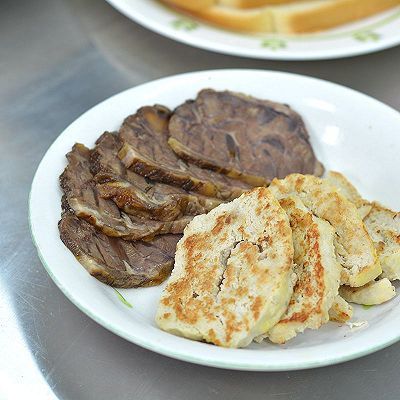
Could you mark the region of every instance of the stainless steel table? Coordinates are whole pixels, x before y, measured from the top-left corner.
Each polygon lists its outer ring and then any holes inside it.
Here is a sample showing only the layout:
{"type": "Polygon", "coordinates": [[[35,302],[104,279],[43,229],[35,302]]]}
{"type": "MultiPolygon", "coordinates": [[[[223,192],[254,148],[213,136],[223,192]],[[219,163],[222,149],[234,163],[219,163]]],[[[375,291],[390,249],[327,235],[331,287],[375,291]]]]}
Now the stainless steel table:
{"type": "Polygon", "coordinates": [[[138,347],[105,330],[82,313],[63,296],[42,267],[30,238],[27,211],[28,193],[35,169],[49,145],[66,126],[86,110],[109,96],[129,87],[160,77],[181,72],[204,69],[242,67],[282,70],[315,76],[341,83],[369,94],[400,110],[400,48],[356,58],[321,62],[270,62],[218,55],[179,44],[152,33],[131,22],[100,0],[75,1],[49,0],[23,1],[3,0],[0,5],[0,279],[0,399],[183,399],[291,399],[366,399],[395,400],[400,399],[400,343],[362,359],[327,368],[287,373],[243,373],[196,366],[164,357],[138,347]]]}

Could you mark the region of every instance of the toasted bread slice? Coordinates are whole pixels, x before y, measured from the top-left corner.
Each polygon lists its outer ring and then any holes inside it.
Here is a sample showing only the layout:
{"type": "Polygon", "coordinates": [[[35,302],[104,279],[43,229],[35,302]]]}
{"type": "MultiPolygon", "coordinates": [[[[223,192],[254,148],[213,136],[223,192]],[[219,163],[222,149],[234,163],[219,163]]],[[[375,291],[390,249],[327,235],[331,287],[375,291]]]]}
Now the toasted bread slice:
{"type": "Polygon", "coordinates": [[[360,216],[363,220],[370,211],[372,206],[367,200],[363,199],[357,190],[344,175],[336,171],[329,171],[324,178],[331,184],[336,187],[341,194],[354,204],[355,204],[358,210],[360,216]]]}
{"type": "Polygon", "coordinates": [[[341,323],[344,323],[348,321],[352,318],[353,314],[353,309],[351,305],[339,295],[335,298],[333,305],[329,311],[329,315],[330,321],[341,323]]]}
{"type": "Polygon", "coordinates": [[[243,9],[245,10],[216,5],[205,9],[195,10],[194,15],[216,25],[229,29],[239,31],[256,33],[259,32],[274,32],[274,27],[273,15],[271,7],[258,8],[254,9],[243,9]]]}
{"type": "Polygon", "coordinates": [[[369,282],[369,283],[362,287],[356,288],[352,288],[348,286],[344,286],[340,287],[339,292],[342,297],[347,301],[358,304],[367,305],[376,305],[381,304],[393,298],[396,294],[395,288],[387,278],[383,278],[383,279],[376,281],[369,282]]]}
{"type": "MultiPolygon", "coordinates": [[[[400,4],[400,0],[316,0],[296,2],[292,4],[270,5],[253,8],[245,8],[251,0],[224,0],[218,4],[212,4],[208,7],[201,7],[197,5],[193,5],[191,1],[186,2],[181,0],[168,0],[199,17],[213,24],[229,29],[247,32],[280,33],[289,33],[287,34],[313,32],[331,28],[364,18],[400,4]]],[[[259,5],[267,2],[253,0],[259,5]]]]}
{"type": "Polygon", "coordinates": [[[281,205],[288,215],[293,235],[295,272],[297,276],[297,281],[294,287],[293,294],[288,307],[282,318],[267,334],[270,340],[275,343],[284,343],[306,329],[317,329],[329,320],[329,312],[338,293],[340,279],[341,267],[336,258],[334,244],[335,231],[329,223],[313,215],[298,198],[288,197],[280,200],[281,205]]]}
{"type": "Polygon", "coordinates": [[[164,2],[172,6],[180,8],[191,11],[202,10],[206,8],[210,7],[216,4],[216,0],[161,0],[164,2]]]}
{"type": "Polygon", "coordinates": [[[249,8],[254,8],[266,6],[271,5],[275,5],[291,3],[296,3],[301,2],[306,0],[216,0],[217,4],[234,8],[240,8],[244,9],[249,8]]]}
{"type": "Polygon", "coordinates": [[[222,204],[207,214],[195,217],[185,230],[184,236],[178,243],[175,260],[175,266],[170,279],[162,294],[156,316],[156,322],[160,328],[171,333],[196,340],[201,340],[225,347],[245,347],[257,336],[267,331],[278,322],[288,305],[292,292],[293,254],[292,234],[287,215],[267,188],[257,188],[226,204],[222,204]]]}
{"type": "Polygon", "coordinates": [[[276,32],[285,33],[301,33],[318,31],[335,27],[336,26],[355,21],[375,14],[400,4],[400,0],[322,0],[320,1],[308,1],[303,3],[283,6],[274,8],[273,13],[274,25],[276,32]]]}
{"type": "Polygon", "coordinates": [[[255,8],[270,5],[275,5],[289,3],[302,2],[307,0],[161,0],[175,7],[181,8],[185,10],[203,10],[206,8],[216,5],[221,5],[230,7],[235,8],[255,8]]]}
{"type": "Polygon", "coordinates": [[[373,201],[371,210],[364,220],[365,225],[375,245],[382,267],[383,272],[381,276],[389,279],[390,280],[396,280],[400,279],[400,213],[396,212],[384,207],[378,203],[374,202],[373,201]]]}
{"type": "Polygon", "coordinates": [[[273,194],[279,199],[293,195],[298,195],[306,207],[316,216],[329,222],[335,230],[335,246],[338,259],[343,267],[341,280],[343,284],[347,284],[355,287],[362,286],[379,276],[382,271],[374,246],[358,213],[355,205],[349,201],[333,186],[324,180],[310,175],[292,174],[281,180],[274,179],[269,187],[273,194]]]}

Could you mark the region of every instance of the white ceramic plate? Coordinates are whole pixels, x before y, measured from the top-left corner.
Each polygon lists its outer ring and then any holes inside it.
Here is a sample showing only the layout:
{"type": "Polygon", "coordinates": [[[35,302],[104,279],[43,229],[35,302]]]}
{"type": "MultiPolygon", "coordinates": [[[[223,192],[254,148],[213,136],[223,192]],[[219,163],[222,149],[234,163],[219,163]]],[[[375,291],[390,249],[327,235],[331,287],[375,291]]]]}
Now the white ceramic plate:
{"type": "Polygon", "coordinates": [[[175,40],[197,47],[221,53],[255,58],[285,60],[307,60],[328,59],[346,57],[369,53],[395,46],[400,43],[400,6],[355,23],[345,25],[339,28],[315,34],[301,35],[278,35],[274,34],[254,35],[240,34],[217,28],[179,13],[161,4],[155,0],[106,0],[126,16],[144,26],[160,34],[175,40]]]}
{"type": "Polygon", "coordinates": [[[334,169],[345,173],[368,199],[376,199],[396,209],[400,209],[400,186],[398,182],[400,143],[400,113],[371,98],[347,88],[312,78],[283,73],[254,70],[215,70],[178,75],[155,81],[130,89],[112,97],[89,110],[69,126],[50,147],[40,164],[33,181],[30,198],[30,222],[33,237],[43,264],[54,281],[69,299],[94,320],[113,332],[139,345],[159,353],[190,362],[225,368],[247,370],[284,370],[308,368],[336,363],[362,356],[387,346],[400,338],[400,296],[385,304],[367,309],[356,307],[354,321],[367,320],[369,326],[354,332],[347,327],[329,323],[317,331],[307,331],[282,347],[268,343],[254,344],[245,349],[226,349],[177,337],[159,330],[154,323],[155,312],[162,287],[119,290],[132,307],[121,302],[115,291],[89,275],[59,239],[57,224],[60,217],[61,193],[57,179],[66,165],[65,155],[76,141],[92,147],[96,139],[104,130],[117,130],[123,119],[141,106],[159,103],[173,108],[187,99],[194,98],[199,90],[206,87],[239,91],[259,97],[287,103],[302,114],[308,127],[316,154],[328,169],[334,169]]]}

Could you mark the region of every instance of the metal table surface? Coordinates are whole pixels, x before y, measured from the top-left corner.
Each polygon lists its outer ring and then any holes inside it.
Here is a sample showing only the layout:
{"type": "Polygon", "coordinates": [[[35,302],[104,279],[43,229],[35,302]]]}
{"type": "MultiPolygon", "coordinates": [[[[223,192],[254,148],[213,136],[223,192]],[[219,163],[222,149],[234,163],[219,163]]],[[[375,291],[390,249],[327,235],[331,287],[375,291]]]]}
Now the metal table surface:
{"type": "Polygon", "coordinates": [[[0,245],[0,399],[194,399],[299,399],[364,399],[396,400],[400,398],[400,380],[398,374],[400,363],[400,343],[361,359],[326,368],[286,373],[256,373],[220,370],[186,363],[167,358],[136,346],[107,331],[81,312],[64,296],[47,275],[38,258],[29,234],[27,208],[30,185],[36,167],[50,144],[65,127],[86,110],[106,98],[124,89],[159,77],[193,70],[241,67],[281,70],[310,75],[344,84],[373,96],[400,110],[400,48],[356,58],[316,62],[277,62],[247,59],[215,54],[185,46],[148,31],[125,18],[101,0],[44,0],[28,1],[3,0],[0,4],[0,245]]]}

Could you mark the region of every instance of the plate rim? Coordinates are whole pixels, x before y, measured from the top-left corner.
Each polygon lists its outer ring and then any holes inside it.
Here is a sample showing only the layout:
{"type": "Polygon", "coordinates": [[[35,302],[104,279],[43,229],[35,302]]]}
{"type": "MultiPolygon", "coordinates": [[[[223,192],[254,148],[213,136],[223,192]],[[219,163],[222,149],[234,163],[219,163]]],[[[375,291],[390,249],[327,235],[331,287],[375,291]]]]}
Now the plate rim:
{"type": "Polygon", "coordinates": [[[245,48],[236,48],[229,45],[217,43],[211,43],[209,40],[191,36],[185,32],[175,30],[170,27],[133,12],[126,8],[120,0],[104,0],[126,17],[151,31],[175,41],[193,47],[198,48],[216,53],[256,59],[294,61],[330,60],[353,57],[382,51],[396,46],[400,44],[400,31],[398,36],[385,38],[379,41],[369,43],[369,46],[359,46],[358,48],[344,49],[339,48],[337,49],[331,47],[327,50],[320,50],[311,52],[287,53],[275,53],[271,51],[267,52],[266,50],[251,51],[245,48]]]}
{"type": "Polygon", "coordinates": [[[79,119],[83,117],[92,110],[113,98],[143,86],[186,76],[211,75],[225,73],[251,73],[255,72],[270,75],[283,77],[288,76],[316,82],[323,85],[333,86],[360,96],[384,108],[389,112],[393,113],[400,123],[400,112],[384,103],[359,91],[339,84],[310,76],[285,72],[256,69],[215,69],[213,70],[205,70],[172,75],[154,80],[126,89],[107,98],[87,110],[68,125],[53,141],[41,159],[35,172],[30,189],[28,201],[28,214],[30,234],[40,260],[45,269],[53,281],[65,296],[79,309],[93,320],[108,330],[130,342],[157,353],[176,359],[201,365],[233,370],[254,371],[286,371],[307,369],[337,364],[359,358],[387,347],[400,340],[400,332],[389,339],[360,351],[351,352],[342,356],[335,356],[320,360],[304,360],[283,365],[277,364],[272,365],[259,362],[236,363],[219,359],[207,358],[174,349],[167,349],[153,341],[149,341],[134,332],[127,333],[116,325],[110,324],[108,320],[88,309],[79,299],[71,294],[68,289],[56,276],[47,262],[35,235],[35,228],[32,218],[32,198],[39,171],[46,158],[66,130],[79,119]]]}

